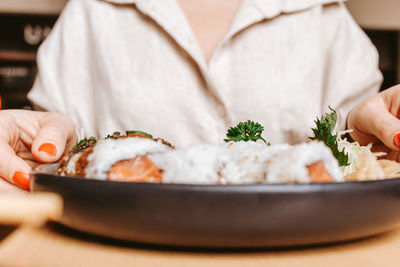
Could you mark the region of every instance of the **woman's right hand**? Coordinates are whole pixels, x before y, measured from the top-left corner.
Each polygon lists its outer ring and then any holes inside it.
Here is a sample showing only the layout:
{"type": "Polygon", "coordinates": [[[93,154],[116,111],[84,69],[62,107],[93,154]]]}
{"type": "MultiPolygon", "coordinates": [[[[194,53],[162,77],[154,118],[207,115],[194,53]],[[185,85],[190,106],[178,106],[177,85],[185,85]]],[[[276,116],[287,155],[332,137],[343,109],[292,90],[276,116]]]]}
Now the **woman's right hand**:
{"type": "MultiPolygon", "coordinates": [[[[29,189],[31,170],[40,163],[52,163],[57,161],[61,158],[65,151],[69,151],[77,141],[76,131],[73,123],[71,119],[65,115],[57,113],[29,111],[23,110],[2,110],[0,114],[0,177],[12,184],[24,189],[29,189]]],[[[0,183],[5,183],[1,178],[0,183]]]]}

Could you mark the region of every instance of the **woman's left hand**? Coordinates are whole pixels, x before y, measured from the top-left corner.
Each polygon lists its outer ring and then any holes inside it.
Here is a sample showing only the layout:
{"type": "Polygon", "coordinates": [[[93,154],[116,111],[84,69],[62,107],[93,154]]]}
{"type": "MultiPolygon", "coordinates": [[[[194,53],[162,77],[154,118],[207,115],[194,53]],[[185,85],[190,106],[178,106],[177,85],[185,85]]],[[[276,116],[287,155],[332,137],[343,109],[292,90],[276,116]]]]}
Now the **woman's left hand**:
{"type": "Polygon", "coordinates": [[[400,85],[397,85],[365,100],[357,106],[350,112],[347,123],[348,129],[353,129],[353,132],[349,134],[353,139],[363,145],[373,144],[373,151],[382,151],[387,153],[386,158],[400,162],[400,89],[400,85]]]}

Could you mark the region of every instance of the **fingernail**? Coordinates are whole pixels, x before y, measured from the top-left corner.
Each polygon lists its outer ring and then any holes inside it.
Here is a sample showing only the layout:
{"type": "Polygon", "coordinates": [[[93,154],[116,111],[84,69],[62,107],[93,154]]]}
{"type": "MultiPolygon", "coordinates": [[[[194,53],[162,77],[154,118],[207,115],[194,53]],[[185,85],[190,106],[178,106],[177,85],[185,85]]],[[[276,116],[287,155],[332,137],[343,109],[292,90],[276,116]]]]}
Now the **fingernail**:
{"type": "Polygon", "coordinates": [[[55,156],[57,152],[57,149],[55,145],[50,143],[44,143],[39,147],[38,151],[40,152],[44,152],[51,156],[55,156]]]}
{"type": "Polygon", "coordinates": [[[400,149],[400,133],[399,133],[395,135],[393,139],[393,141],[394,145],[400,149]]]}
{"type": "Polygon", "coordinates": [[[17,171],[16,171],[13,176],[13,181],[19,186],[24,189],[29,189],[30,187],[30,179],[29,174],[23,173],[25,172],[17,171]]]}

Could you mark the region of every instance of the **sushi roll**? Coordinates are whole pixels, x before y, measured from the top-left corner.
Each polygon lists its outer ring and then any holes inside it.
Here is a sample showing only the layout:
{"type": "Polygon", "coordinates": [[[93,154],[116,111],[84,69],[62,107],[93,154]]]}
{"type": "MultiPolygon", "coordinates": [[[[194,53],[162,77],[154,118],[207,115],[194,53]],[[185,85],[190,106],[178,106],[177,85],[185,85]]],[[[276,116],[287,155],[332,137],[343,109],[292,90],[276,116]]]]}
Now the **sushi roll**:
{"type": "Polygon", "coordinates": [[[265,145],[264,143],[246,142],[236,142],[227,147],[229,158],[221,172],[222,176],[221,181],[225,184],[266,184],[289,183],[313,183],[336,182],[343,181],[340,169],[336,160],[329,149],[322,142],[316,142],[304,143],[292,146],[287,144],[271,145],[265,145]]]}
{"type": "Polygon", "coordinates": [[[231,142],[227,145],[221,145],[201,144],[186,148],[153,155],[149,157],[163,173],[162,179],[164,183],[205,184],[255,184],[288,183],[310,183],[339,182],[343,180],[338,164],[331,152],[323,143],[313,142],[292,146],[287,144],[270,146],[261,142],[231,142]]]}
{"type": "Polygon", "coordinates": [[[63,175],[102,180],[140,182],[161,182],[162,176],[161,171],[148,156],[152,154],[163,153],[174,148],[174,147],[162,139],[154,139],[146,133],[134,131],[128,131],[126,135],[121,135],[117,132],[97,141],[95,138],[86,139],[82,141],[75,147],[73,152],[66,156],[60,163],[59,173],[63,175]]]}
{"type": "Polygon", "coordinates": [[[169,151],[163,154],[155,154],[150,156],[151,160],[162,170],[164,183],[196,184],[221,184],[221,176],[220,171],[227,159],[227,153],[223,146],[211,144],[200,144],[185,148],[169,151]]]}
{"type": "Polygon", "coordinates": [[[60,173],[63,175],[114,181],[195,184],[261,184],[294,183],[336,182],[343,181],[337,161],[333,156],[330,150],[322,142],[311,142],[292,146],[287,144],[273,145],[250,141],[230,142],[226,144],[201,144],[179,149],[175,149],[168,143],[161,139],[153,139],[150,135],[140,132],[128,132],[122,137],[118,132],[102,140],[88,139],[83,141],[75,147],[74,151],[61,162],[60,173]]]}
{"type": "Polygon", "coordinates": [[[337,161],[328,147],[321,142],[315,142],[303,143],[285,148],[272,154],[270,158],[267,162],[266,179],[266,183],[314,183],[337,182],[343,182],[344,180],[337,161]]]}
{"type": "Polygon", "coordinates": [[[274,154],[281,153],[291,147],[288,144],[276,145],[271,146],[264,143],[254,142],[246,142],[243,141],[239,142],[231,142],[226,147],[226,151],[228,155],[228,160],[225,161],[224,166],[221,170],[221,180],[222,184],[256,184],[267,183],[268,169],[268,165],[267,163],[273,160],[274,154]]]}

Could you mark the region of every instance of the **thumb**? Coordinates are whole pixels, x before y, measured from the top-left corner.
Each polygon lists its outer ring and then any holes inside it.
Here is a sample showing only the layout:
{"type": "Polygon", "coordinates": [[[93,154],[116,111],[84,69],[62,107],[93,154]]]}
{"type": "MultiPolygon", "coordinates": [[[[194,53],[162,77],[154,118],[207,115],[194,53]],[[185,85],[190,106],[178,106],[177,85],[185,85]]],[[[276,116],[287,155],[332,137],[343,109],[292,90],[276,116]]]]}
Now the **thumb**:
{"type": "Polygon", "coordinates": [[[392,150],[396,151],[400,151],[400,120],[393,115],[386,109],[378,109],[373,113],[371,113],[370,120],[370,128],[371,134],[378,138],[385,146],[392,150]]]}
{"type": "Polygon", "coordinates": [[[379,138],[387,147],[395,151],[400,151],[400,120],[393,116],[393,115],[389,114],[387,119],[382,125],[382,131],[384,131],[381,138],[379,138]]]}
{"type": "Polygon", "coordinates": [[[35,159],[36,160],[43,163],[50,163],[58,161],[64,153],[66,147],[71,147],[71,144],[76,142],[77,139],[74,126],[72,120],[68,117],[64,115],[60,114],[56,114],[46,114],[40,121],[40,129],[35,138],[32,144],[31,151],[35,159]]]}
{"type": "Polygon", "coordinates": [[[400,91],[400,86],[395,86],[383,91],[377,95],[373,97],[373,101],[369,102],[367,115],[367,119],[366,121],[370,120],[372,124],[371,128],[372,134],[376,136],[386,147],[394,151],[400,151],[400,120],[396,117],[400,115],[399,114],[400,102],[399,103],[400,91]]]}

